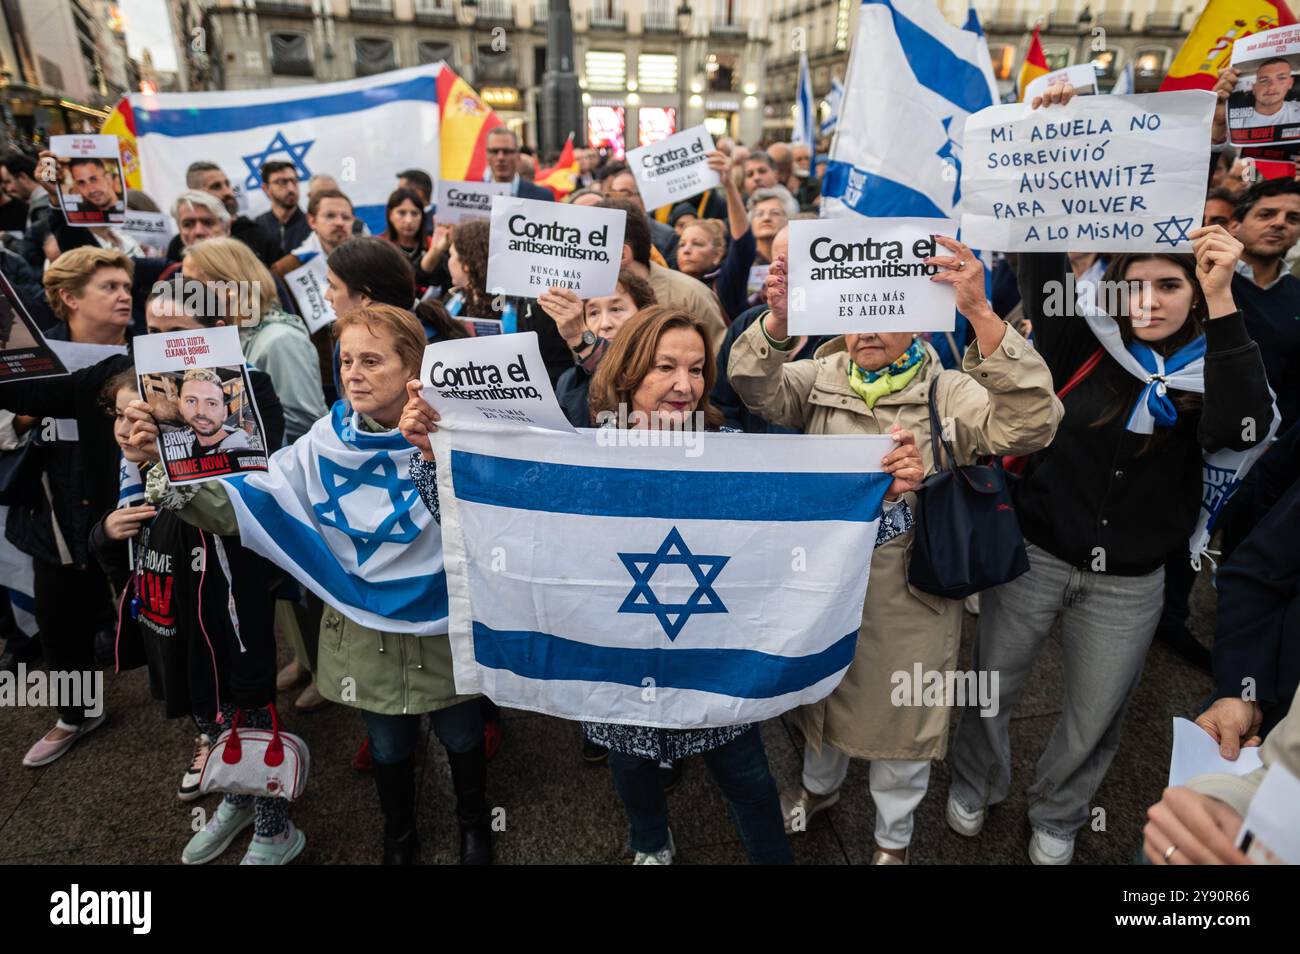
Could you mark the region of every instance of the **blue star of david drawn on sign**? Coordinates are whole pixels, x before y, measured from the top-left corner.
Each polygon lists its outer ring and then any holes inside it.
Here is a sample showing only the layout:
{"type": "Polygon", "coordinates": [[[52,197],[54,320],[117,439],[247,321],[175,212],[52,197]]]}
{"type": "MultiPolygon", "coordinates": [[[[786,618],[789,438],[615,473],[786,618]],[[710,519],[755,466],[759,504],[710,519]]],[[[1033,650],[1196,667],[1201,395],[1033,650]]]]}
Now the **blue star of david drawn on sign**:
{"type": "Polygon", "coordinates": [[[1172,215],[1168,220],[1154,223],[1160,234],[1155,244],[1166,243],[1174,246],[1189,240],[1188,230],[1193,224],[1193,218],[1179,218],[1172,215]],[[1170,233],[1176,230],[1176,234],[1171,237],[1170,233]]]}
{"type": "Polygon", "coordinates": [[[713,589],[713,582],[731,557],[718,555],[695,555],[689,549],[677,529],[673,527],[655,553],[617,553],[634,580],[634,584],[617,612],[656,615],[670,641],[674,641],[692,614],[699,613],[727,613],[727,609],[713,589]],[[685,603],[662,603],[650,587],[651,579],[658,568],[667,564],[681,564],[689,568],[696,581],[696,588],[685,603]]]}
{"type": "Polygon", "coordinates": [[[314,140],[308,140],[296,143],[289,143],[282,132],[277,131],[270,143],[261,153],[255,153],[241,157],[250,171],[244,183],[245,190],[258,190],[261,186],[260,169],[263,163],[282,153],[294,165],[299,181],[310,179],[311,173],[303,160],[307,151],[314,145],[314,140]]]}
{"type": "Polygon", "coordinates": [[[356,566],[361,567],[384,543],[411,544],[421,533],[409,513],[420,494],[414,488],[406,496],[401,492],[396,465],[388,452],[378,452],[356,469],[349,469],[325,457],[319,458],[320,478],[328,496],[326,501],[312,505],[320,525],[336,528],[348,536],[356,549],[356,566]],[[386,491],[393,509],[373,531],[351,527],[341,500],[366,485],[386,491]]]}
{"type": "Polygon", "coordinates": [[[960,197],[960,175],[962,166],[961,159],[961,143],[951,138],[951,127],[954,117],[950,116],[942,121],[947,141],[942,148],[937,151],[937,155],[951,164],[955,174],[953,198],[954,207],[958,202],[960,197]]]}

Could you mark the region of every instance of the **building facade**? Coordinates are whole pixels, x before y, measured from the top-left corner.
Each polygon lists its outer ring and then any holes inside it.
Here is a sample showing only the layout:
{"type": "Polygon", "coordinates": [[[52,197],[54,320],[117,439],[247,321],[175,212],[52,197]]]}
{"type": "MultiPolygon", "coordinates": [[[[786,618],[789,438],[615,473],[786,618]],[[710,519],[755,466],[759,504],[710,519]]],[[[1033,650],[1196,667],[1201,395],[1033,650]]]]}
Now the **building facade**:
{"type": "MultiPolygon", "coordinates": [[[[341,80],[443,60],[468,80],[525,141],[535,142],[540,119],[539,96],[546,67],[548,0],[215,0],[171,0],[173,28],[188,37],[196,28],[206,43],[202,62],[186,51],[189,88],[245,89],[341,80]]],[[[760,133],[767,27],[761,0],[714,0],[705,3],[668,0],[572,0],[575,52],[588,129],[575,131],[578,139],[607,144],[617,152],[703,122],[719,134],[752,140],[760,133]]]]}
{"type": "MultiPolygon", "coordinates": [[[[1135,92],[1154,91],[1161,82],[1202,6],[1184,0],[975,0],[976,10],[986,35],[1000,94],[1012,92],[1035,25],[1041,25],[1040,41],[1052,69],[1092,61],[1097,71],[1100,88],[1108,91],[1128,63],[1134,64],[1135,92]]],[[[770,40],[763,122],[763,135],[784,140],[790,133],[801,48],[808,53],[814,92],[820,100],[829,92],[832,77],[844,78],[861,0],[769,0],[770,40]]],[[[950,23],[959,24],[966,20],[967,0],[936,0],[950,23]]],[[[823,117],[829,113],[822,100],[823,117]]]]}

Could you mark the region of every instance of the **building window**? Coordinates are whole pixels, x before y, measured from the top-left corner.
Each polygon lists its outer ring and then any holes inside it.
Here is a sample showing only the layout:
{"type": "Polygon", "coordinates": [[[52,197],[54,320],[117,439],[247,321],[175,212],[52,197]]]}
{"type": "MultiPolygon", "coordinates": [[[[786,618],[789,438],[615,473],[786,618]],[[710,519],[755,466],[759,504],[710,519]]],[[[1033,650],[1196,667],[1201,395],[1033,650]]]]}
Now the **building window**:
{"type": "Polygon", "coordinates": [[[1134,64],[1135,76],[1146,77],[1158,76],[1166,71],[1171,53],[1170,49],[1163,47],[1137,48],[1134,55],[1134,64]]]}
{"type": "Polygon", "coordinates": [[[455,64],[455,47],[451,42],[436,40],[420,40],[417,44],[417,57],[419,66],[444,61],[454,68],[455,64]]]}
{"type": "Polygon", "coordinates": [[[271,71],[272,75],[308,77],[314,76],[307,36],[293,33],[271,33],[269,37],[270,45],[271,71]]]}
{"type": "Polygon", "coordinates": [[[478,44],[474,77],[476,86],[492,84],[515,86],[517,79],[514,60],[510,52],[495,49],[493,44],[478,44]]]}
{"type": "Polygon", "coordinates": [[[359,37],[353,40],[355,71],[357,76],[368,76],[398,68],[393,41],[387,38],[371,37],[359,37]]]}
{"type": "Polygon", "coordinates": [[[1062,69],[1070,65],[1072,57],[1072,48],[1068,46],[1045,46],[1044,55],[1049,71],[1062,69]]]}
{"type": "Polygon", "coordinates": [[[707,90],[714,92],[730,92],[735,90],[735,56],[731,54],[708,53],[705,62],[705,68],[707,79],[707,90]]]}
{"type": "Polygon", "coordinates": [[[1013,76],[1016,63],[1016,46],[1009,44],[995,45],[990,50],[991,58],[995,77],[1000,80],[1010,80],[1013,76]]]}
{"type": "Polygon", "coordinates": [[[626,62],[626,54],[619,52],[587,51],[585,60],[587,88],[591,90],[624,91],[627,77],[626,62]]]}
{"type": "Polygon", "coordinates": [[[1117,58],[1115,49],[1112,48],[1098,53],[1094,56],[1092,63],[1100,80],[1113,80],[1116,75],[1117,58]]]}
{"type": "Polygon", "coordinates": [[[637,67],[639,90],[644,93],[673,93],[677,92],[678,74],[678,60],[676,54],[656,54],[646,53],[639,57],[637,67]]]}

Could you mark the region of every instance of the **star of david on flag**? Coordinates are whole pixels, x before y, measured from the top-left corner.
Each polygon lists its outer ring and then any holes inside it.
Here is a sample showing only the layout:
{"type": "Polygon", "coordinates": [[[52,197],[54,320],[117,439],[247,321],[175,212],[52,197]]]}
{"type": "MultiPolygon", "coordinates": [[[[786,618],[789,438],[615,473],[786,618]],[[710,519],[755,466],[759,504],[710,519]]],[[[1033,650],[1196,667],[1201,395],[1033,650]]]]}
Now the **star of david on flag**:
{"type": "Polygon", "coordinates": [[[655,553],[618,553],[619,557],[633,578],[634,584],[619,609],[618,613],[648,613],[657,617],[670,641],[675,639],[692,615],[698,613],[726,613],[727,609],[711,585],[731,557],[692,554],[675,525],[655,553]],[[661,567],[674,564],[687,566],[696,582],[695,589],[685,603],[662,603],[651,586],[653,576],[661,567]]]}
{"type": "Polygon", "coordinates": [[[304,157],[315,141],[310,139],[294,143],[290,143],[282,131],[277,131],[267,146],[263,151],[241,156],[249,171],[244,183],[245,190],[259,190],[262,184],[260,169],[264,163],[280,156],[294,165],[295,172],[300,182],[310,178],[311,172],[304,162],[304,157]]]}
{"type": "Polygon", "coordinates": [[[412,486],[405,493],[398,478],[397,467],[388,453],[379,451],[357,468],[349,469],[328,458],[320,459],[320,477],[328,497],[327,501],[312,506],[321,525],[335,528],[347,534],[355,548],[357,567],[362,566],[384,543],[409,544],[419,536],[420,529],[411,518],[411,510],[420,495],[412,486]],[[392,509],[372,531],[352,526],[343,505],[343,500],[364,486],[377,488],[385,494],[392,509]]]}

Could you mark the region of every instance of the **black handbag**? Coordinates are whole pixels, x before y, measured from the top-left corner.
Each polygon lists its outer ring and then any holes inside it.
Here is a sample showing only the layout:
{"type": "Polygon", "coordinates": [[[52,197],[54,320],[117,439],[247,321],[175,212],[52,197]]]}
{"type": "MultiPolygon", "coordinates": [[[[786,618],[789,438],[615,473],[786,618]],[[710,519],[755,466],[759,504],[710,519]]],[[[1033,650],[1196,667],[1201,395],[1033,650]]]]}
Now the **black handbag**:
{"type": "Polygon", "coordinates": [[[932,450],[936,471],[926,478],[917,492],[917,505],[914,515],[914,539],[908,574],[910,584],[923,592],[956,600],[1007,582],[1028,571],[1029,564],[1018,520],[1010,496],[1006,472],[992,457],[985,463],[958,466],[951,444],[943,438],[936,397],[939,381],[936,377],[928,398],[932,450]],[[942,470],[941,444],[950,467],[942,470]]]}

